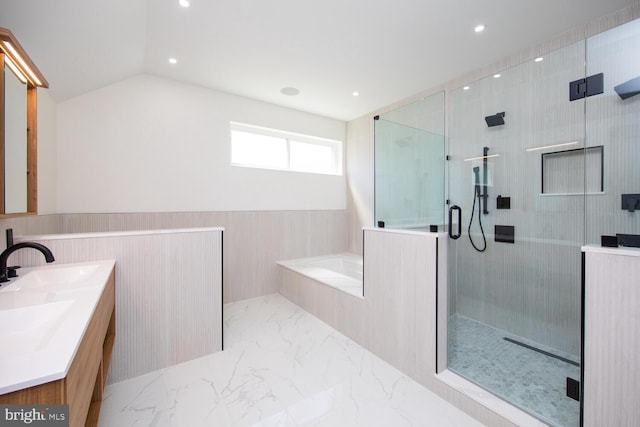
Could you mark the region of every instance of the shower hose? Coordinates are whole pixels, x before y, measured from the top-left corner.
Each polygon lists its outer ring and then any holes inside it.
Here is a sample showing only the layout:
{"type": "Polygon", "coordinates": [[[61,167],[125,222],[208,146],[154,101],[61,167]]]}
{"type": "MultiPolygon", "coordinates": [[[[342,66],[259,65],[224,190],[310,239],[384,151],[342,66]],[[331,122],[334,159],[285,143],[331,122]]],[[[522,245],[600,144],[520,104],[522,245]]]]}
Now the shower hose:
{"type": "Polygon", "coordinates": [[[483,247],[481,248],[477,247],[473,240],[471,233],[471,228],[473,220],[475,209],[476,203],[476,199],[481,198],[479,188],[477,185],[474,193],[474,197],[473,204],[468,227],[468,234],[471,244],[476,251],[480,252],[484,252],[487,248],[487,244],[486,239],[481,220],[482,214],[480,207],[479,206],[478,213],[478,220],[481,232],[483,243],[483,247]]]}

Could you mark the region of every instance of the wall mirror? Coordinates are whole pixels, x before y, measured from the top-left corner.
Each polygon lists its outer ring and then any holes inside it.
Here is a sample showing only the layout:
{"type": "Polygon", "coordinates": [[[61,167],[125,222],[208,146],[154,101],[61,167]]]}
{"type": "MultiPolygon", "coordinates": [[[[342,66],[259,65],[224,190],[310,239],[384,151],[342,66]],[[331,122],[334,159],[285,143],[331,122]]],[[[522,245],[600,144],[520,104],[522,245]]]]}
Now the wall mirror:
{"type": "Polygon", "coordinates": [[[37,87],[48,87],[47,81],[18,42],[10,30],[0,27],[0,69],[4,72],[0,73],[0,217],[33,214],[37,214],[37,100],[36,93],[37,87]]]}

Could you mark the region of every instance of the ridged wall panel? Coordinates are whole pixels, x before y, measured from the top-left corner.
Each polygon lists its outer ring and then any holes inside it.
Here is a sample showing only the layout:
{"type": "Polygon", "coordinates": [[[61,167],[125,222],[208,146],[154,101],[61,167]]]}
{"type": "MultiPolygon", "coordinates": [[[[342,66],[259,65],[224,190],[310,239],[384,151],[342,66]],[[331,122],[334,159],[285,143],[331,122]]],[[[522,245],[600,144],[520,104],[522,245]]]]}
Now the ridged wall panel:
{"type": "MultiPolygon", "coordinates": [[[[53,234],[168,229],[198,227],[224,227],[226,231],[224,242],[225,259],[224,263],[225,303],[271,294],[278,291],[278,279],[276,261],[311,256],[346,252],[349,240],[348,212],[340,211],[274,211],[186,212],[113,213],[67,214],[0,219],[1,229],[12,227],[15,235],[53,234]]],[[[0,239],[0,246],[4,246],[4,239],[0,239]]]]}
{"type": "Polygon", "coordinates": [[[325,254],[345,252],[348,245],[347,211],[244,211],[237,212],[134,213],[108,214],[67,214],[61,215],[60,233],[70,233],[100,231],[146,230],[191,227],[225,227],[224,249],[225,253],[224,268],[225,292],[224,303],[271,294],[278,291],[278,279],[276,261],[325,254]]]}
{"type": "MultiPolygon", "coordinates": [[[[181,231],[168,233],[116,235],[104,234],[73,238],[52,238],[36,240],[50,248],[56,257],[56,263],[68,263],[107,259],[116,259],[116,337],[108,383],[117,382],[222,350],[222,231],[181,231]]],[[[13,255],[12,260],[22,265],[39,265],[44,263],[42,255],[34,250],[21,250],[13,255]]]]}
{"type": "Polygon", "coordinates": [[[613,252],[601,253],[589,251],[586,255],[585,311],[584,396],[584,427],[612,426],[627,427],[637,426],[640,419],[640,371],[637,366],[637,356],[640,352],[640,335],[637,328],[640,321],[640,288],[637,281],[640,276],[640,255],[637,250],[634,257],[613,252]]]}

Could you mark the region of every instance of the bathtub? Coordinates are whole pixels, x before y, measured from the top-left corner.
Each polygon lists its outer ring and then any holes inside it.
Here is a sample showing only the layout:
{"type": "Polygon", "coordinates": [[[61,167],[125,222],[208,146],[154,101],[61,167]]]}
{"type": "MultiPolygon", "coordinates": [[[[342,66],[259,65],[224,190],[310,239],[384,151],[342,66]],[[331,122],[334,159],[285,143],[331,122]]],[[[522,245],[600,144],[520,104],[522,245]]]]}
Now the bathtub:
{"type": "Polygon", "coordinates": [[[341,253],[322,256],[280,261],[277,262],[278,265],[312,279],[316,281],[337,289],[351,295],[362,298],[363,296],[363,261],[361,256],[349,253],[341,253]]]}

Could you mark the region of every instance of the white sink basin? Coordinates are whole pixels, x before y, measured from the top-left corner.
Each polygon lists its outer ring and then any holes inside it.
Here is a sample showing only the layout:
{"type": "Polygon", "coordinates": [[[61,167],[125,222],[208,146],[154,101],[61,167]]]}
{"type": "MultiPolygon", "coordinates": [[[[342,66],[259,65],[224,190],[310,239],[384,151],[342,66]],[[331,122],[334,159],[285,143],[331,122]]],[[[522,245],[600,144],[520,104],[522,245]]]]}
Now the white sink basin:
{"type": "Polygon", "coordinates": [[[7,292],[28,291],[42,291],[47,292],[77,289],[95,284],[94,281],[88,280],[98,270],[98,264],[94,263],[84,263],[76,265],[69,264],[53,265],[46,265],[32,270],[25,273],[18,270],[19,277],[11,280],[6,288],[7,292]]]}
{"type": "Polygon", "coordinates": [[[0,323],[6,327],[0,328],[0,342],[7,343],[11,343],[11,351],[20,352],[32,352],[46,346],[53,333],[60,325],[62,321],[68,313],[70,308],[73,304],[73,300],[55,302],[5,310],[0,309],[0,323]]]}
{"type": "Polygon", "coordinates": [[[19,277],[11,279],[0,287],[0,342],[2,346],[0,353],[0,395],[24,388],[63,378],[66,374],[75,353],[115,264],[114,260],[70,264],[49,264],[33,268],[23,268],[18,271],[19,277]]]}

